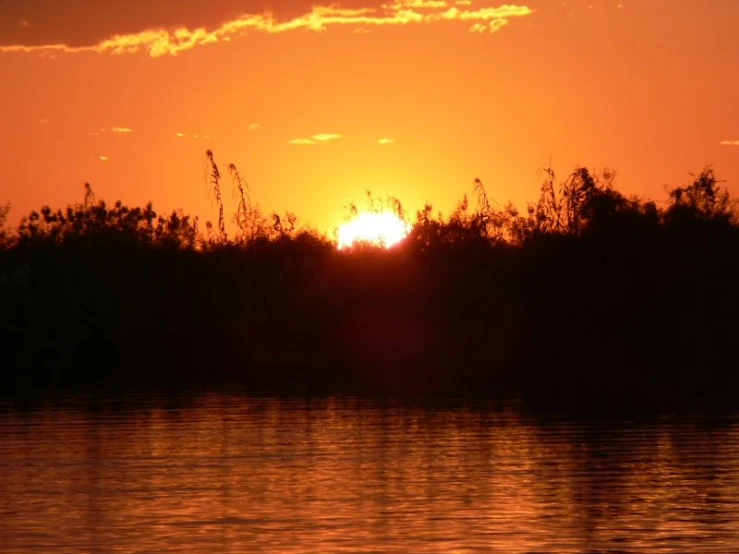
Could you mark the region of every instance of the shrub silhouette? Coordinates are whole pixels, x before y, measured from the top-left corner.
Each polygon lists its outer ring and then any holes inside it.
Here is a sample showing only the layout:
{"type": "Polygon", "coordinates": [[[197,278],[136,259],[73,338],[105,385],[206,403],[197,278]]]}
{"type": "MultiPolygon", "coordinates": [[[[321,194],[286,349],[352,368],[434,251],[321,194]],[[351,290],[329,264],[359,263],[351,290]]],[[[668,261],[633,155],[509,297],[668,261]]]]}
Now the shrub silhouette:
{"type": "MultiPolygon", "coordinates": [[[[709,167],[685,187],[674,189],[664,210],[652,201],[625,197],[614,188],[614,173],[577,168],[560,183],[551,168],[544,168],[541,195],[522,215],[510,204],[500,207],[479,179],[473,182],[474,207],[465,196],[447,218],[427,204],[415,214],[409,238],[389,251],[365,245],[339,252],[330,238],[299,225],[293,213],[264,215],[252,201],[252,192],[235,166],[229,166],[236,206],[232,239],[226,233],[223,181],[212,151],[206,157],[206,179],[216,198],[219,222],[200,231],[197,220],[179,211],[160,216],[150,204],[137,208],[95,199],[90,185],[86,185],[84,203],[57,210],[45,206],[23,218],[15,231],[0,236],[0,331],[4,361],[0,376],[0,389],[157,384],[240,382],[255,390],[373,392],[412,394],[479,394],[572,404],[583,402],[734,401],[739,380],[734,346],[739,298],[733,292],[739,272],[739,232],[736,205],[709,167]]],[[[366,209],[407,215],[398,199],[368,196],[366,209]]],[[[349,205],[348,216],[356,215],[357,205],[349,205]]]]}

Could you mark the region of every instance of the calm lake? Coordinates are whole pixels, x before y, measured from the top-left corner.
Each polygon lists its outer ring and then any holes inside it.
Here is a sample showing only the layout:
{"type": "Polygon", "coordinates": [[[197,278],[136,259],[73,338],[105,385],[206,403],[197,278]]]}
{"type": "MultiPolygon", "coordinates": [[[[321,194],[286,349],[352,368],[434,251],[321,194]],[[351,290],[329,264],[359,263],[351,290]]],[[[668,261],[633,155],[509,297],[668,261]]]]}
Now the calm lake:
{"type": "Polygon", "coordinates": [[[458,402],[435,404],[343,398],[279,400],[229,393],[191,393],[174,398],[152,395],[93,401],[77,398],[38,404],[22,410],[13,405],[0,406],[0,552],[183,552],[344,552],[657,553],[739,553],[739,415],[673,415],[590,419],[526,414],[513,408],[458,402]]]}

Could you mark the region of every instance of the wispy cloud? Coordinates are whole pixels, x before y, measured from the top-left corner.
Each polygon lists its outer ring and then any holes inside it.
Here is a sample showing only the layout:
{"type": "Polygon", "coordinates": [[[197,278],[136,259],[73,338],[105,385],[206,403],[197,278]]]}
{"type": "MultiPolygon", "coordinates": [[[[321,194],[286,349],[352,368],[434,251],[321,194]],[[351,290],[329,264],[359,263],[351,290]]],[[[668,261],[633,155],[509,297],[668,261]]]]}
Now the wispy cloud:
{"type": "Polygon", "coordinates": [[[391,144],[395,142],[395,140],[390,138],[381,138],[378,140],[378,144],[383,145],[387,145],[391,144]]]}
{"type": "Polygon", "coordinates": [[[739,146],[739,140],[725,140],[720,143],[720,145],[729,146],[739,146]]]}
{"type": "Polygon", "coordinates": [[[184,138],[201,139],[199,138],[208,139],[217,139],[219,135],[201,134],[189,134],[181,132],[177,132],[173,135],[177,138],[184,138]]]}
{"type": "Polygon", "coordinates": [[[395,9],[407,8],[430,9],[439,9],[444,8],[449,6],[445,0],[408,0],[403,2],[397,2],[391,6],[395,9]]]}
{"type": "Polygon", "coordinates": [[[508,24],[508,20],[492,20],[486,24],[480,23],[474,23],[469,29],[470,32],[479,34],[486,33],[494,33],[502,27],[508,24]]]}
{"type": "Polygon", "coordinates": [[[323,133],[321,134],[316,134],[309,138],[298,138],[292,139],[287,143],[295,145],[314,145],[319,143],[323,143],[339,139],[342,135],[330,133],[323,133]]]}
{"type": "Polygon", "coordinates": [[[125,127],[112,127],[108,128],[102,128],[97,131],[93,131],[87,134],[91,136],[96,136],[105,133],[109,132],[117,134],[129,134],[133,132],[132,129],[125,127]]]}
{"type": "Polygon", "coordinates": [[[340,138],[340,134],[331,134],[325,133],[323,134],[318,134],[313,136],[312,139],[318,141],[326,142],[327,141],[335,140],[340,138]]]}
{"type": "Polygon", "coordinates": [[[213,29],[203,27],[192,30],[185,27],[174,29],[148,29],[135,33],[115,35],[94,44],[74,46],[63,43],[35,45],[13,44],[0,46],[0,53],[38,53],[50,55],[83,52],[117,54],[117,55],[144,52],[153,57],[172,55],[203,45],[227,42],[250,32],[273,34],[302,30],[321,32],[333,27],[350,26],[365,28],[376,26],[403,26],[414,24],[448,23],[458,21],[471,23],[478,33],[483,29],[493,33],[513,19],[531,15],[533,11],[529,6],[506,4],[496,7],[488,6],[473,10],[467,0],[457,0],[452,7],[446,0],[401,0],[375,8],[342,8],[334,6],[315,6],[309,12],[290,19],[280,19],[270,13],[256,14],[247,14],[226,22],[213,29]]]}
{"type": "Polygon", "coordinates": [[[248,127],[249,130],[256,130],[260,128],[260,125],[257,123],[251,123],[248,127]]]}

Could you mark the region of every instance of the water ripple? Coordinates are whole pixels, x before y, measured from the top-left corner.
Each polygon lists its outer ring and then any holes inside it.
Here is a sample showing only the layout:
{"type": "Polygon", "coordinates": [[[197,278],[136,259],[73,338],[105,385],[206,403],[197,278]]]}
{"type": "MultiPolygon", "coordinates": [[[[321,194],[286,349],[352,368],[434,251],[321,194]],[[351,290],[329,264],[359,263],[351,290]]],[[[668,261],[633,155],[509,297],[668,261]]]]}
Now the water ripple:
{"type": "Polygon", "coordinates": [[[340,398],[313,400],[280,400],[211,393],[178,398],[142,397],[107,402],[51,404],[24,411],[6,408],[0,414],[0,552],[116,553],[121,552],[351,552],[652,553],[739,553],[739,416],[680,416],[611,421],[528,416],[515,410],[493,409],[461,403],[431,406],[340,398]]]}

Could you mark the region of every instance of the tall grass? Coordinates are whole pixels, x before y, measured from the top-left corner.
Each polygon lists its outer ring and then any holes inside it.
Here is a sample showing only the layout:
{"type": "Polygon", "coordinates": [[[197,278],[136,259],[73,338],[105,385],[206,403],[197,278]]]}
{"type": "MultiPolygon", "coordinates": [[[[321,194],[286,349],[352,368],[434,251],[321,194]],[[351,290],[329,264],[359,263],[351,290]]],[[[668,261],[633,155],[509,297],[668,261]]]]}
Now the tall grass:
{"type": "Polygon", "coordinates": [[[252,212],[251,199],[249,195],[249,188],[245,179],[243,178],[235,164],[231,163],[229,166],[229,171],[232,177],[234,187],[233,196],[237,204],[236,211],[234,215],[234,220],[243,237],[247,236],[249,222],[252,212]]]}
{"type": "Polygon", "coordinates": [[[86,182],[84,186],[84,207],[89,208],[95,206],[96,200],[95,194],[90,183],[86,182]]]}
{"type": "Polygon", "coordinates": [[[220,185],[221,181],[221,174],[217,164],[214,158],[214,154],[212,150],[206,150],[206,181],[209,185],[209,189],[215,197],[218,210],[218,225],[219,239],[224,242],[227,241],[227,235],[225,225],[224,209],[220,185]]]}
{"type": "Polygon", "coordinates": [[[339,391],[414,388],[432,392],[495,393],[505,390],[527,397],[634,397],[656,398],[674,393],[711,397],[739,390],[739,374],[734,345],[738,330],[739,296],[733,293],[739,273],[739,225],[737,205],[710,168],[671,192],[665,205],[625,197],[616,190],[613,172],[594,172],[580,167],[559,181],[551,167],[544,170],[540,197],[522,214],[509,204],[500,206],[479,179],[471,185],[472,206],[466,196],[447,218],[427,204],[412,217],[396,198],[365,195],[365,206],[349,205],[349,218],[362,210],[391,211],[414,224],[408,240],[390,253],[380,249],[340,252],[322,233],[298,228],[294,213],[262,215],[247,181],[229,164],[238,233],[226,237],[222,176],[211,151],[206,154],[207,183],[218,204],[219,220],[213,237],[201,237],[196,220],[180,211],[159,215],[150,204],[139,208],[90,198],[64,210],[45,207],[30,213],[0,247],[0,351],[4,352],[0,388],[20,381],[34,384],[157,380],[170,384],[192,381],[238,380],[254,388],[324,387],[339,391]]]}
{"type": "Polygon", "coordinates": [[[11,210],[11,205],[12,204],[8,203],[4,206],[0,206],[0,250],[6,246],[6,243],[9,239],[8,235],[8,231],[6,227],[8,216],[11,210]]]}

